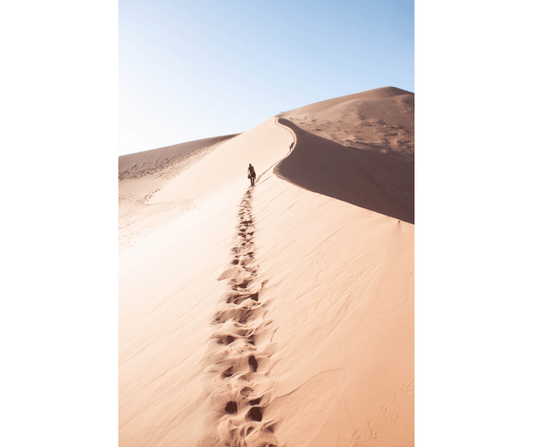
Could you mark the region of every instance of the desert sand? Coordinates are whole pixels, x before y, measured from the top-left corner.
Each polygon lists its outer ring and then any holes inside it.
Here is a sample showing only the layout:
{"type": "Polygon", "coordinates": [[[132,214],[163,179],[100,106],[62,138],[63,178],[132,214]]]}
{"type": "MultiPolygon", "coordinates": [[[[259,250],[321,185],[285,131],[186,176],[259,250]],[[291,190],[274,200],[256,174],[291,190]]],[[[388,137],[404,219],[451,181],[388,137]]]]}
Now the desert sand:
{"type": "Polygon", "coordinates": [[[310,446],[413,446],[414,435],[414,94],[390,86],[321,102],[282,113],[241,134],[193,142],[119,157],[119,442],[121,447],[174,446],[310,446]],[[249,162],[259,175],[254,188],[246,177],[249,162]]]}

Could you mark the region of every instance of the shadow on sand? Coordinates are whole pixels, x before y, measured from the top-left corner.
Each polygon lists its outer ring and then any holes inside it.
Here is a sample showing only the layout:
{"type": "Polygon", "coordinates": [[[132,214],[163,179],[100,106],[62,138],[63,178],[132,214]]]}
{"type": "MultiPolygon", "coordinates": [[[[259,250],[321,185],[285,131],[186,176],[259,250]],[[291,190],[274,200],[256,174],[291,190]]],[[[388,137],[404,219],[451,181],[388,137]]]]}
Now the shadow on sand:
{"type": "Polygon", "coordinates": [[[309,133],[301,129],[287,119],[280,118],[279,123],[293,130],[297,137],[297,143],[290,155],[278,164],[273,171],[276,175],[294,184],[310,191],[318,193],[410,223],[414,225],[414,158],[392,152],[382,153],[379,147],[373,147],[368,150],[348,147],[309,133]]]}

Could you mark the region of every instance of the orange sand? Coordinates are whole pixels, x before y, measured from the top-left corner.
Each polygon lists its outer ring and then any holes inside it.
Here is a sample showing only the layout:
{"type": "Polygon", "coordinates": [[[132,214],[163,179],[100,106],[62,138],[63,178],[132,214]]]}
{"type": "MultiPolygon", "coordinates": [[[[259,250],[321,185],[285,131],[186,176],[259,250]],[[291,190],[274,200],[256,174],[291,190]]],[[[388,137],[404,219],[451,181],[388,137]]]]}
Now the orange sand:
{"type": "Polygon", "coordinates": [[[414,94],[389,87],[330,100],[283,113],[240,135],[207,140],[121,157],[119,192],[119,335],[120,447],[144,446],[411,446],[414,442],[414,322],[413,295],[414,239],[413,136],[414,94]],[[245,174],[250,162],[259,174],[255,188],[251,188],[245,174]]]}

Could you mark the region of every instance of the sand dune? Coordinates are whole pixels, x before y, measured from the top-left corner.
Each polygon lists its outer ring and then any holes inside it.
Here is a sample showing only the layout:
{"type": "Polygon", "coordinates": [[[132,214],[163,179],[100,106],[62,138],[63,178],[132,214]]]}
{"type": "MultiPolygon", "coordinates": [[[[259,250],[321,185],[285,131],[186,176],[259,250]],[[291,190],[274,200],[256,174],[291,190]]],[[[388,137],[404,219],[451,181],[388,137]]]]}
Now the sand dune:
{"type": "Polygon", "coordinates": [[[179,163],[174,170],[183,169],[184,159],[193,154],[200,152],[228,139],[232,138],[237,135],[229,135],[225,136],[209,138],[160,148],[121,156],[119,158],[119,179],[135,178],[139,178],[148,174],[152,174],[157,171],[161,171],[170,166],[179,163]]]}
{"type": "Polygon", "coordinates": [[[281,119],[280,122],[294,130],[299,143],[289,157],[278,164],[275,169],[275,173],[282,178],[306,189],[322,194],[414,224],[414,162],[412,157],[403,157],[393,153],[384,154],[378,151],[360,149],[352,147],[348,148],[338,143],[304,131],[288,120],[281,119]]]}
{"type": "Polygon", "coordinates": [[[192,208],[192,203],[187,200],[179,200],[156,205],[149,202],[152,196],[171,180],[197,162],[211,151],[217,148],[220,143],[234,137],[234,135],[210,138],[127,155],[119,157],[119,247],[122,248],[136,243],[140,236],[145,236],[150,230],[166,224],[192,208]]]}
{"type": "Polygon", "coordinates": [[[187,163],[177,162],[161,170],[156,159],[143,153],[146,172],[119,181],[121,224],[137,228],[137,232],[120,231],[119,274],[120,395],[119,430],[120,446],[411,446],[414,442],[413,385],[413,95],[398,89],[384,88],[310,105],[275,117],[240,135],[199,144],[187,163]],[[259,176],[255,188],[251,188],[245,174],[249,162],[254,165],[259,176]]]}
{"type": "Polygon", "coordinates": [[[289,127],[296,133],[299,143],[291,155],[276,167],[276,175],[307,189],[414,224],[414,149],[413,121],[414,95],[399,89],[389,87],[325,101],[281,114],[287,119],[280,119],[280,123],[289,127]]]}

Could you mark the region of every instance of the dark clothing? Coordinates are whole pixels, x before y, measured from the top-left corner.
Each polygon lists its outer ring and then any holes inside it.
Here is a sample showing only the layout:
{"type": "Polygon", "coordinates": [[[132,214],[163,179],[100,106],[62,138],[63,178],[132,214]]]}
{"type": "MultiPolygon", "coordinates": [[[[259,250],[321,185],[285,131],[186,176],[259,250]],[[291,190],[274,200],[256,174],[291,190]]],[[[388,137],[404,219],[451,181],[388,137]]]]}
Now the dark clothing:
{"type": "Polygon", "coordinates": [[[248,178],[249,178],[251,182],[251,186],[254,186],[255,182],[256,175],[254,167],[250,164],[248,168],[248,178]]]}

